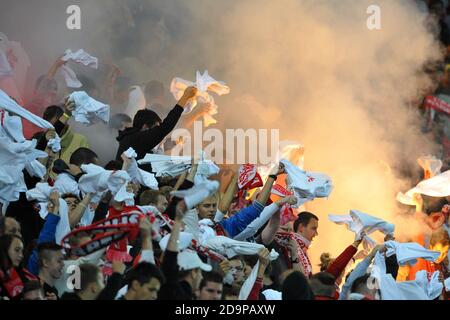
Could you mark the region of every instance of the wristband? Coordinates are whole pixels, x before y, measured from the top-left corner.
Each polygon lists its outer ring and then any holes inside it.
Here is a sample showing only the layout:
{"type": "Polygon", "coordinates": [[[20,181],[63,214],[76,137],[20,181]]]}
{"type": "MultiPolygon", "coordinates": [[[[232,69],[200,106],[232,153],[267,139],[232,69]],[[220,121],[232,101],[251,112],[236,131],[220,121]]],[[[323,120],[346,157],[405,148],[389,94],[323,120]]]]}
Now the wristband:
{"type": "Polygon", "coordinates": [[[269,178],[271,178],[275,180],[276,182],[277,178],[277,175],[269,175],[269,178]]]}
{"type": "Polygon", "coordinates": [[[294,264],[298,264],[300,262],[299,259],[300,258],[297,258],[294,260],[291,259],[291,263],[294,264]]]}
{"type": "Polygon", "coordinates": [[[63,117],[67,118],[65,119],[69,119],[72,117],[70,116],[66,113],[63,113],[63,117]]]}

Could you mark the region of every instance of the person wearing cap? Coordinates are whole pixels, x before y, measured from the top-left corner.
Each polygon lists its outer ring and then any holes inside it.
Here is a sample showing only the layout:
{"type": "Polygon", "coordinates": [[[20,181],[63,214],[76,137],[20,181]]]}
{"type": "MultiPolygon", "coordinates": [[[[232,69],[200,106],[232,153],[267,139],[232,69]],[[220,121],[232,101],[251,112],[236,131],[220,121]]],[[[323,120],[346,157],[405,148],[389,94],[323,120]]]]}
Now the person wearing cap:
{"type": "Polygon", "coordinates": [[[182,199],[177,206],[175,219],[171,234],[165,251],[161,269],[166,279],[166,283],[161,288],[158,298],[160,300],[195,300],[195,291],[198,291],[202,277],[202,271],[210,272],[212,268],[210,265],[203,263],[198,254],[194,251],[187,249],[179,253],[178,244],[183,218],[186,211],[186,205],[182,199]]]}

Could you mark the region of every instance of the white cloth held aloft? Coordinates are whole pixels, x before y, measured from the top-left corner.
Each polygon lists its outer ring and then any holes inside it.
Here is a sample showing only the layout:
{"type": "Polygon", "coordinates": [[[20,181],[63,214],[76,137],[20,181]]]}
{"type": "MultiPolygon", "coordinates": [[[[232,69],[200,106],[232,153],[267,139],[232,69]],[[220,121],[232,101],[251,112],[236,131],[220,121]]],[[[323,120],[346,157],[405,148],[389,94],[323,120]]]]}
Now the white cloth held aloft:
{"type": "Polygon", "coordinates": [[[137,160],[138,164],[151,164],[153,172],[156,172],[156,177],[175,177],[179,175],[187,170],[191,167],[192,158],[185,156],[173,156],[154,154],[146,154],[144,158],[140,160],[137,160]]]}
{"type": "MultiPolygon", "coordinates": [[[[240,241],[234,240],[224,236],[217,236],[209,239],[204,243],[202,244],[214,251],[221,254],[231,258],[237,255],[256,255],[265,246],[261,244],[240,241]]],[[[269,255],[269,260],[272,261],[278,258],[279,254],[274,250],[272,250],[269,255]]]]}
{"type": "Polygon", "coordinates": [[[216,93],[218,96],[230,93],[230,88],[223,82],[213,79],[206,70],[202,75],[198,70],[196,73],[196,83],[179,78],[174,78],[171,83],[170,88],[171,93],[173,94],[176,100],[179,100],[182,96],[186,88],[190,86],[195,86],[198,90],[196,99],[191,102],[189,106],[185,109],[185,113],[191,112],[195,107],[198,101],[211,104],[211,108],[210,112],[204,116],[205,125],[206,127],[217,122],[212,116],[218,113],[218,108],[209,92],[216,93]]]}
{"type": "Polygon", "coordinates": [[[429,261],[435,261],[440,255],[440,251],[433,251],[425,249],[425,248],[417,243],[413,242],[407,243],[401,243],[394,241],[386,241],[385,245],[387,249],[386,256],[389,257],[396,254],[397,260],[400,266],[403,266],[407,264],[412,265],[416,264],[418,257],[429,261]]]}
{"type": "MultiPolygon", "coordinates": [[[[71,61],[96,69],[98,69],[98,58],[92,56],[87,53],[82,49],[77,50],[79,51],[74,52],[73,53],[71,49],[67,49],[64,56],[61,59],[66,62],[71,61]]],[[[60,71],[65,80],[67,87],[72,88],[78,88],[82,87],[82,83],[78,79],[75,72],[65,63],[60,69],[60,71]]]]}
{"type": "Polygon", "coordinates": [[[109,123],[110,110],[110,106],[96,100],[90,97],[86,92],[82,91],[76,91],[69,96],[69,100],[75,102],[75,109],[72,113],[75,121],[89,125],[93,124],[99,121],[101,121],[105,123],[109,123]]]}
{"type": "Polygon", "coordinates": [[[78,184],[75,180],[70,174],[66,173],[60,173],[56,178],[54,183],[54,187],[62,194],[71,194],[75,196],[79,197],[80,193],[79,189],[78,184]]]}
{"type": "Polygon", "coordinates": [[[158,190],[158,182],[153,174],[139,168],[136,161],[137,154],[134,149],[130,147],[129,149],[124,152],[125,156],[130,159],[131,163],[127,171],[133,181],[145,186],[154,190],[158,190]]]}
{"type": "Polygon", "coordinates": [[[49,140],[47,144],[47,148],[48,147],[53,151],[51,152],[58,153],[61,149],[61,139],[55,132],[55,137],[49,140]]]}
{"type": "Polygon", "coordinates": [[[0,105],[1,109],[11,112],[29,121],[35,125],[43,129],[54,129],[53,125],[47,121],[32,113],[21,106],[7,95],[4,91],[0,89],[0,105]]]}
{"type": "Polygon", "coordinates": [[[134,204],[134,194],[127,191],[126,188],[131,179],[127,172],[122,170],[114,171],[106,170],[99,166],[92,164],[82,165],[81,168],[85,173],[79,180],[78,184],[81,191],[85,193],[91,193],[95,195],[92,200],[93,203],[98,203],[105,192],[109,190],[114,197],[115,201],[121,202],[125,201],[129,205],[134,204]]]}
{"type": "Polygon", "coordinates": [[[74,52],[73,53],[71,49],[67,49],[64,56],[62,58],[63,61],[73,61],[95,69],[98,69],[98,58],[92,56],[86,52],[82,49],[77,50],[79,51],[74,52]]]}
{"type": "Polygon", "coordinates": [[[197,171],[195,176],[194,179],[194,184],[200,184],[205,181],[206,181],[208,177],[218,174],[220,171],[220,169],[213,161],[205,159],[205,153],[202,151],[200,151],[200,160],[198,163],[197,171]]]}
{"type": "Polygon", "coordinates": [[[205,199],[215,194],[219,188],[219,181],[210,181],[208,180],[187,190],[182,190],[172,191],[171,194],[175,196],[180,198],[184,198],[184,200],[188,209],[191,209],[202,202],[205,199]]]}
{"type": "MultiPolygon", "coordinates": [[[[52,187],[45,183],[37,183],[35,188],[27,191],[26,194],[27,200],[30,201],[35,200],[39,202],[40,206],[40,211],[39,213],[42,219],[45,219],[48,214],[47,206],[51,192],[57,188],[52,187]]],[[[69,219],[68,215],[69,211],[67,203],[63,199],[59,198],[59,210],[58,215],[61,217],[56,227],[55,239],[57,244],[60,244],[62,239],[66,235],[71,231],[69,219]]]]}
{"type": "Polygon", "coordinates": [[[363,231],[367,234],[366,235],[363,240],[368,247],[373,247],[376,243],[368,236],[372,233],[378,230],[386,235],[393,233],[395,229],[394,225],[385,221],[381,219],[356,210],[350,210],[350,215],[328,215],[329,220],[338,224],[345,224],[349,230],[355,233],[355,237],[358,239],[363,231]]]}
{"type": "Polygon", "coordinates": [[[378,252],[375,257],[374,261],[374,265],[372,269],[371,276],[377,280],[382,300],[432,300],[438,297],[442,291],[443,285],[438,280],[439,272],[435,272],[429,282],[426,270],[422,270],[416,273],[416,278],[412,281],[396,282],[392,275],[386,273],[385,258],[378,252]]]}
{"type": "Polygon", "coordinates": [[[447,171],[426,180],[421,181],[418,185],[410,190],[404,194],[400,192],[397,195],[397,200],[402,203],[408,205],[415,205],[415,201],[413,200],[414,194],[421,194],[433,197],[446,197],[450,195],[450,170],[447,171]]]}
{"type": "Polygon", "coordinates": [[[48,157],[45,152],[35,149],[36,145],[36,140],[30,141],[26,141],[18,143],[14,142],[9,138],[0,134],[0,200],[2,203],[13,202],[18,200],[21,192],[25,192],[27,188],[24,180],[23,171],[25,169],[34,176],[38,176],[42,174],[42,166],[37,165],[36,159],[48,157]]]}
{"type": "Polygon", "coordinates": [[[288,176],[287,180],[287,184],[293,191],[297,199],[297,203],[294,207],[296,208],[308,201],[313,200],[316,198],[321,198],[328,197],[333,188],[331,178],[324,174],[316,172],[307,172],[302,170],[288,161],[284,159],[280,161],[284,166],[288,176]]]}

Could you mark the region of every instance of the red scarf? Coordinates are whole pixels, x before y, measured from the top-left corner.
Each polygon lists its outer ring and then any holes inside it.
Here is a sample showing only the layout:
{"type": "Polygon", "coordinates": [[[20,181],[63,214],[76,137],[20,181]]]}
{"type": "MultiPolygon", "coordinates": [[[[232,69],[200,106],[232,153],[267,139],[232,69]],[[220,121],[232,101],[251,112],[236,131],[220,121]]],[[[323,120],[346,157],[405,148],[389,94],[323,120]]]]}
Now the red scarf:
{"type": "Polygon", "coordinates": [[[144,215],[139,211],[129,211],[117,216],[110,216],[103,220],[91,225],[77,228],[63,238],[62,245],[68,253],[80,256],[85,256],[111,245],[116,245],[116,242],[125,241],[112,248],[122,249],[123,247],[127,250],[126,246],[129,241],[133,241],[137,236],[139,232],[139,221],[144,215]],[[69,241],[72,237],[81,232],[87,233],[91,236],[91,240],[81,246],[73,247],[71,246],[69,241]]]}
{"type": "Polygon", "coordinates": [[[434,109],[438,111],[443,112],[450,115],[450,104],[441,99],[437,97],[433,96],[430,95],[425,98],[424,107],[434,109]]]}
{"type": "Polygon", "coordinates": [[[18,298],[16,297],[20,296],[24,288],[24,282],[33,280],[37,280],[37,278],[27,270],[24,267],[19,273],[15,268],[11,268],[6,274],[0,271],[0,282],[5,290],[7,296],[11,299],[18,298]]]}
{"type": "Polygon", "coordinates": [[[307,251],[310,244],[308,240],[304,239],[300,234],[294,233],[278,232],[275,237],[275,240],[280,246],[287,247],[290,239],[292,239],[296,241],[298,245],[297,254],[301,265],[303,270],[309,278],[312,274],[312,265],[308,256],[307,251]]]}
{"type": "Polygon", "coordinates": [[[239,190],[238,197],[244,197],[246,190],[251,190],[263,186],[263,182],[261,177],[257,172],[257,167],[253,164],[246,164],[239,167],[238,186],[239,190]]]}

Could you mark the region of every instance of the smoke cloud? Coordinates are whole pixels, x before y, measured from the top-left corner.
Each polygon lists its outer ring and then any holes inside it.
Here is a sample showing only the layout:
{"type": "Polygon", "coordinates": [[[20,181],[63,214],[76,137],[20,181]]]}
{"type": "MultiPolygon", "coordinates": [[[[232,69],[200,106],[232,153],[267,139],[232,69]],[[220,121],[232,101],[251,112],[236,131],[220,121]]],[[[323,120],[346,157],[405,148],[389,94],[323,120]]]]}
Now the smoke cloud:
{"type": "MultiPolygon", "coordinates": [[[[398,173],[406,167],[418,168],[416,161],[418,156],[437,152],[431,139],[421,133],[419,112],[412,103],[432,85],[431,79],[422,71],[425,63],[442,59],[442,54],[435,38],[426,27],[426,16],[417,9],[411,0],[377,0],[375,4],[381,7],[381,30],[368,30],[366,23],[368,16],[365,9],[375,1],[361,0],[255,0],[205,1],[198,0],[122,1],[15,1],[2,5],[0,29],[13,40],[20,41],[32,58],[33,76],[44,73],[53,60],[68,48],[82,48],[104,61],[113,60],[136,85],[155,79],[161,80],[168,87],[173,76],[192,80],[196,70],[208,70],[214,78],[226,81],[232,94],[215,99],[220,108],[216,128],[280,128],[280,139],[298,141],[305,146],[305,169],[324,172],[332,177],[335,187],[328,200],[319,199],[306,206],[320,217],[319,235],[311,250],[313,264],[318,265],[320,253],[326,251],[335,256],[353,241],[352,235],[342,227],[327,221],[327,213],[347,214],[350,209],[356,209],[394,222],[400,235],[409,236],[415,228],[410,219],[402,217],[395,198],[397,192],[412,186],[398,173]],[[65,10],[69,4],[79,4],[82,12],[82,30],[70,31],[65,28],[65,10]]],[[[89,133],[89,139],[97,144],[105,144],[113,138],[89,133]]],[[[97,74],[88,70],[90,76],[100,81],[106,72],[104,66],[97,74]]]]}

